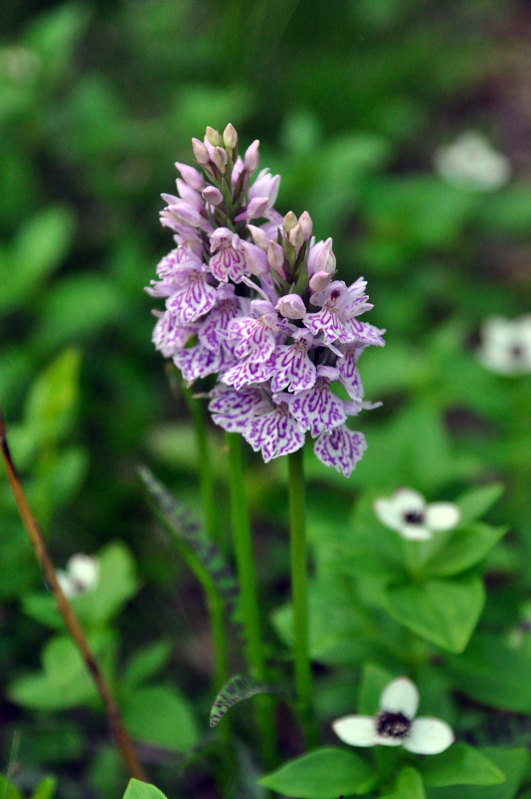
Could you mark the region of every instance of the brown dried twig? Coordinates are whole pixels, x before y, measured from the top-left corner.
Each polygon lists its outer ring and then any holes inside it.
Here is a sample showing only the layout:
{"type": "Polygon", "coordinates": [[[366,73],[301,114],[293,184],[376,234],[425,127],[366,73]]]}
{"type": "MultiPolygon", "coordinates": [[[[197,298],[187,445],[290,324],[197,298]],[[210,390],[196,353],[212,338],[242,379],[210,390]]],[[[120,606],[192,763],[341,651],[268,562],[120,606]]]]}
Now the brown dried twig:
{"type": "Polygon", "coordinates": [[[133,745],[124,727],[121,715],[95,657],[91,650],[78,620],[59,583],[53,562],[46,548],[40,528],[30,509],[9,450],[6,429],[0,407],[0,448],[8,479],[21,517],[45,579],[51,590],[68,632],[72,638],[80,653],[87,669],[94,682],[101,697],[108,718],[109,724],[130,775],[142,781],[146,781],[146,774],[135,753],[133,745]]]}

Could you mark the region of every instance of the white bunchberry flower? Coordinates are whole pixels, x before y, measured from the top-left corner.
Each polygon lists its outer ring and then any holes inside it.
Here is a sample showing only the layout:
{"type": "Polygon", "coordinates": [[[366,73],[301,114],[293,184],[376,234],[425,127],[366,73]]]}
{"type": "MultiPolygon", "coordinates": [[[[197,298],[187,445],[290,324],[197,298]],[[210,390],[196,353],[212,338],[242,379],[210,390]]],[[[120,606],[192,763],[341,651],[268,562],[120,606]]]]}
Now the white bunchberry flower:
{"type": "Polygon", "coordinates": [[[490,370],[505,375],[514,375],[531,373],[531,313],[512,320],[496,317],[487,320],[483,325],[481,331],[481,346],[478,352],[478,356],[483,365],[490,370]]]}
{"type": "Polygon", "coordinates": [[[386,526],[398,532],[403,538],[417,541],[430,539],[434,532],[442,532],[453,528],[458,524],[461,514],[457,505],[447,502],[436,502],[427,504],[423,496],[417,491],[407,488],[400,488],[389,498],[378,498],[372,505],[379,520],[386,526]]]}
{"type": "Polygon", "coordinates": [[[350,715],[336,720],[332,725],[337,736],[344,742],[353,746],[369,747],[374,745],[395,746],[402,745],[406,750],[418,754],[435,754],[445,751],[454,741],[454,733],[447,723],[439,719],[428,717],[415,718],[419,700],[419,695],[416,687],[407,677],[400,677],[389,683],[381,694],[380,701],[380,710],[376,716],[350,715]]]}
{"type": "Polygon", "coordinates": [[[435,154],[434,159],[435,169],[442,178],[456,187],[472,191],[494,191],[502,187],[509,181],[511,174],[511,164],[505,155],[493,149],[490,143],[482,134],[473,131],[469,131],[461,134],[452,145],[440,148],[435,154]]]}
{"type": "Polygon", "coordinates": [[[59,569],[56,574],[60,585],[66,597],[71,598],[83,593],[93,591],[98,585],[100,574],[100,565],[98,559],[81,553],[79,553],[70,557],[67,563],[65,571],[59,569]]]}

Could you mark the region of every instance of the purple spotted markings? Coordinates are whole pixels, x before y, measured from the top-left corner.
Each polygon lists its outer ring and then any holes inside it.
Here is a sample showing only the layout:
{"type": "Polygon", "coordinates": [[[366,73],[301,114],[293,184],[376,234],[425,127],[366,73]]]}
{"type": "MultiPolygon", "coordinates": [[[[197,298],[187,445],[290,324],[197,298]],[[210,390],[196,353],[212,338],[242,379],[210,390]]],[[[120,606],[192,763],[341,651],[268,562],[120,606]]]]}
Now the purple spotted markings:
{"type": "Polygon", "coordinates": [[[153,333],[154,347],[166,358],[172,359],[187,385],[203,379],[210,397],[209,408],[213,421],[227,431],[240,433],[265,462],[300,449],[309,433],[317,459],[348,477],[367,448],[363,434],[350,428],[352,418],[380,404],[365,402],[357,361],[368,346],[384,346],[384,331],[359,318],[373,307],[366,292],[367,282],[361,277],[349,285],[335,277],[337,267],[331,238],[315,241],[311,216],[305,211],[298,217],[291,211],[283,217],[275,208],[280,178],[259,167],[259,141],[253,142],[242,155],[238,155],[238,136],[230,123],[221,134],[209,127],[203,140],[192,139],[196,167],[178,163],[177,194],[162,194],[166,206],[161,213],[161,224],[172,231],[174,247],[157,265],[155,278],[146,290],[153,297],[165,301],[165,310],[154,311],[157,319],[153,333]]]}

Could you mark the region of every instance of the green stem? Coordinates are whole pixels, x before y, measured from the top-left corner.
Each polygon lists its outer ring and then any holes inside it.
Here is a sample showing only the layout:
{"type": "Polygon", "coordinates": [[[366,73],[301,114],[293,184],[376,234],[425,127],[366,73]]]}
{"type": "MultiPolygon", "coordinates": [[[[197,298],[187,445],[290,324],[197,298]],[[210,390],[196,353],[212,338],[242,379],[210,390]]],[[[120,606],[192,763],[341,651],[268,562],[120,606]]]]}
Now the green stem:
{"type": "MultiPolygon", "coordinates": [[[[258,597],[256,572],[254,563],[251,532],[245,485],[241,439],[239,434],[226,433],[226,442],[228,450],[229,469],[228,476],[229,482],[232,526],[235,555],[240,589],[240,604],[245,634],[245,654],[248,669],[257,680],[265,682],[267,675],[265,653],[262,643],[261,626],[258,597]]],[[[276,752],[272,697],[261,695],[255,699],[256,717],[261,753],[265,765],[270,768],[276,760],[276,752]]]]}
{"type": "Polygon", "coordinates": [[[198,399],[194,398],[190,388],[183,386],[182,390],[192,419],[196,441],[199,469],[200,492],[201,494],[205,529],[213,540],[219,543],[218,526],[218,517],[215,493],[215,482],[209,449],[207,432],[202,408],[198,399]]]}
{"type": "Polygon", "coordinates": [[[313,711],[313,692],[309,645],[307,571],[307,555],[305,509],[305,492],[303,462],[303,448],[288,456],[289,481],[290,553],[294,643],[293,647],[296,695],[301,724],[308,748],[317,744],[317,733],[313,711]]]}

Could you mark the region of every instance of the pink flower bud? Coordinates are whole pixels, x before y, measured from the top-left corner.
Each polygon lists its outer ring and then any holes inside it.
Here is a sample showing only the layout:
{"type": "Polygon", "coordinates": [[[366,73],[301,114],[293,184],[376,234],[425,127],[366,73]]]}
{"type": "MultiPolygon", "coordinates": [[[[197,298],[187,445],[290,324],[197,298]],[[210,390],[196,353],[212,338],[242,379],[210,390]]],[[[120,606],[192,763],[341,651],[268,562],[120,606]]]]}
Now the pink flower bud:
{"type": "Polygon", "coordinates": [[[223,140],[224,144],[228,149],[233,150],[236,146],[238,141],[238,137],[237,132],[232,123],[228,123],[223,133],[223,140]]]}
{"type": "Polygon", "coordinates": [[[310,279],[309,284],[310,287],[313,292],[318,292],[323,290],[331,282],[331,276],[327,272],[319,271],[314,273],[310,279]]]}
{"type": "Polygon", "coordinates": [[[301,297],[296,294],[287,294],[280,298],[274,308],[279,311],[282,316],[289,319],[303,319],[306,315],[307,310],[301,297]]]}
{"type": "Polygon", "coordinates": [[[269,240],[266,235],[263,229],[251,224],[247,226],[250,232],[254,242],[260,248],[265,251],[267,250],[269,240]]]}
{"type": "Polygon", "coordinates": [[[304,211],[299,218],[299,224],[303,232],[305,241],[309,240],[312,234],[313,230],[313,222],[308,212],[304,211]]]}
{"type": "Polygon", "coordinates": [[[207,148],[203,142],[196,138],[192,138],[192,145],[195,159],[198,164],[205,166],[209,163],[209,156],[207,148]]]}
{"type": "Polygon", "coordinates": [[[283,274],[283,268],[285,256],[282,247],[270,239],[267,250],[267,255],[268,261],[272,269],[277,272],[283,274]]]}
{"type": "Polygon", "coordinates": [[[214,147],[218,146],[222,143],[222,139],[218,131],[210,126],[206,126],[205,137],[214,147]]]}
{"type": "Polygon", "coordinates": [[[289,240],[293,247],[298,251],[304,242],[304,235],[300,224],[296,224],[290,232],[289,235],[289,240]]]}
{"type": "Polygon", "coordinates": [[[213,158],[214,162],[220,171],[224,172],[227,164],[228,158],[226,150],[220,147],[216,146],[213,152],[213,158]]]}
{"type": "Polygon", "coordinates": [[[336,260],[332,250],[332,238],[329,238],[325,241],[319,241],[310,249],[310,253],[308,259],[308,272],[311,277],[315,272],[324,271],[330,275],[334,274],[336,267],[336,260]]]}
{"type": "Polygon", "coordinates": [[[203,183],[203,177],[199,171],[188,165],[177,162],[176,161],[175,166],[179,171],[184,181],[192,188],[197,191],[201,190],[203,183]]]}
{"type": "Polygon", "coordinates": [[[289,211],[283,218],[283,228],[288,235],[297,223],[297,218],[293,211],[289,211]]]}
{"type": "Polygon", "coordinates": [[[259,147],[260,143],[259,140],[255,140],[247,149],[245,153],[244,159],[244,163],[246,170],[250,173],[255,172],[259,165],[259,147]]]}
{"type": "Polygon", "coordinates": [[[223,196],[220,190],[213,186],[207,186],[202,192],[202,196],[205,201],[211,205],[216,206],[223,202],[223,196]]]}

